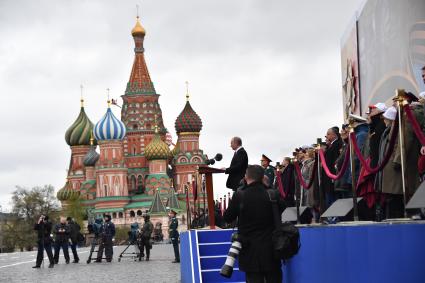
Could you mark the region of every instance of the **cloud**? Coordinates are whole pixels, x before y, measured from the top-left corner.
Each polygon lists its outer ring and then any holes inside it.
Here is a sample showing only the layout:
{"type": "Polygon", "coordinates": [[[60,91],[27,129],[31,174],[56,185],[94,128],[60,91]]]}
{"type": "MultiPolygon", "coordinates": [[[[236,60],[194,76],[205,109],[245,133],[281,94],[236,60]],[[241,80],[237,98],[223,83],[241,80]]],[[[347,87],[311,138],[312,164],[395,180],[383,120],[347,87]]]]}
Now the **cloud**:
{"type": "MultiPolygon", "coordinates": [[[[129,77],[133,60],[133,43],[130,32],[134,24],[135,4],[140,5],[142,23],[147,31],[145,42],[147,64],[160,99],[165,125],[174,134],[174,120],[184,107],[185,81],[190,81],[191,105],[203,120],[204,127],[201,133],[201,147],[209,156],[222,151],[225,159],[216,165],[220,167],[229,165],[232,154],[228,142],[233,135],[242,136],[252,163],[258,162],[261,152],[279,161],[297,146],[314,142],[316,138],[322,136],[328,127],[342,122],[339,40],[347,24],[362,0],[352,1],[244,1],[128,1],[119,4],[115,1],[8,1],[0,1],[0,34],[4,40],[0,42],[0,116],[2,142],[0,172],[1,205],[6,206],[15,185],[33,186],[51,184],[58,189],[63,185],[71,151],[64,141],[64,133],[79,114],[79,85],[83,82],[86,111],[93,123],[99,120],[106,110],[106,88],[110,88],[112,96],[117,98],[123,94],[129,77]]],[[[225,194],[224,175],[215,178],[215,194],[225,194]]]]}

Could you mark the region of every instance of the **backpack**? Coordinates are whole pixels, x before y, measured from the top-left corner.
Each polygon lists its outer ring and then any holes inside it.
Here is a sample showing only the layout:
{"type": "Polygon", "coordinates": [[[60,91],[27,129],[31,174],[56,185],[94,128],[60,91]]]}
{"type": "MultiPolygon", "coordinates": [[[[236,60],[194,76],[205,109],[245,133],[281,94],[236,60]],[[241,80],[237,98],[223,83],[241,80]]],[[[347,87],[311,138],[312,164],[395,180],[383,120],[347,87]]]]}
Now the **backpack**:
{"type": "Polygon", "coordinates": [[[267,190],[271,203],[272,201],[273,215],[275,224],[275,228],[272,234],[272,239],[275,257],[281,259],[285,261],[288,260],[297,254],[301,246],[300,241],[300,236],[298,228],[291,223],[290,222],[282,223],[280,219],[278,210],[276,194],[274,190],[267,190]]]}

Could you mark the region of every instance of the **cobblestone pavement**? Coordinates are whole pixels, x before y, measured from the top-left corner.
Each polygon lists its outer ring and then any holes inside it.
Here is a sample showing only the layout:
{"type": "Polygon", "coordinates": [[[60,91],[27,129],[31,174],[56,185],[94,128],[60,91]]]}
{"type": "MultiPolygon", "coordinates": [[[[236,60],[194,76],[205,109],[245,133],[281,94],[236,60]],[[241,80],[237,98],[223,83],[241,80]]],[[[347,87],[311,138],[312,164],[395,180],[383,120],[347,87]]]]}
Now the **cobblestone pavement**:
{"type": "MultiPolygon", "coordinates": [[[[80,259],[80,263],[76,264],[71,263],[67,265],[63,257],[62,251],[58,265],[51,269],[47,268],[48,264],[47,256],[45,261],[44,268],[36,269],[30,268],[35,265],[36,252],[28,252],[4,254],[0,254],[0,282],[35,282],[45,283],[76,282],[80,283],[87,282],[100,282],[104,283],[109,282],[165,282],[169,283],[180,282],[180,264],[171,263],[174,257],[172,244],[162,244],[160,245],[154,245],[151,251],[151,259],[147,262],[143,261],[141,262],[135,261],[130,257],[124,257],[118,262],[118,256],[125,246],[114,247],[114,257],[112,263],[86,263],[88,256],[89,248],[82,248],[78,250],[80,259]]],[[[128,251],[134,251],[133,247],[130,247],[128,251]]],[[[71,262],[72,260],[72,254],[70,250],[71,262]]]]}

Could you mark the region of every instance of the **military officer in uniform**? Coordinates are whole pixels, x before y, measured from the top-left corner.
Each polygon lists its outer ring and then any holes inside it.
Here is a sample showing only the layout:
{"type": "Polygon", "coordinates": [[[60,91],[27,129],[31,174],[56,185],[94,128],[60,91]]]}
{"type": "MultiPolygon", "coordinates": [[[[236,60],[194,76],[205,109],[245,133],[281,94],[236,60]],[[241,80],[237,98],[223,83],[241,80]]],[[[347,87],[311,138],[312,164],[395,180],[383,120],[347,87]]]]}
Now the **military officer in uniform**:
{"type": "Polygon", "coordinates": [[[102,226],[100,233],[101,238],[97,256],[97,258],[96,262],[101,262],[103,254],[103,250],[105,249],[105,255],[107,263],[112,261],[113,251],[113,239],[115,235],[115,227],[114,223],[111,222],[111,216],[109,215],[105,215],[104,218],[105,221],[102,226]]]}
{"type": "Polygon", "coordinates": [[[170,220],[169,231],[169,236],[172,242],[174,250],[175,259],[172,263],[179,263],[180,261],[179,248],[179,234],[177,229],[178,227],[178,221],[176,217],[177,213],[173,210],[172,209],[169,213],[170,220]]]}
{"type": "Polygon", "coordinates": [[[140,252],[142,253],[142,257],[145,249],[146,253],[146,257],[145,260],[149,262],[150,255],[150,251],[152,247],[151,242],[151,237],[153,230],[153,225],[148,214],[144,214],[144,222],[141,233],[141,243],[140,252]]]}
{"type": "Polygon", "coordinates": [[[268,180],[268,184],[267,187],[272,187],[274,182],[275,176],[275,172],[274,174],[275,168],[269,164],[273,161],[271,159],[266,156],[267,155],[262,154],[261,162],[261,166],[264,168],[265,172],[264,171],[264,176],[266,176],[268,180]]]}

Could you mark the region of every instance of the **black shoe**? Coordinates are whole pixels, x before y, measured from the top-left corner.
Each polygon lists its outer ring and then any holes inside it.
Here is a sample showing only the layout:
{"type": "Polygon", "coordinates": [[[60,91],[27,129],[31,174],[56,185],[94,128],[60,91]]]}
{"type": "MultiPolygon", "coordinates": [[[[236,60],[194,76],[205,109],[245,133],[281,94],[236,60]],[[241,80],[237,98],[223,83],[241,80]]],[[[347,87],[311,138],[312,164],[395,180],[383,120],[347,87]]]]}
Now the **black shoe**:
{"type": "Polygon", "coordinates": [[[172,263],[180,263],[180,260],[179,260],[175,259],[177,260],[172,261],[172,263]]]}
{"type": "Polygon", "coordinates": [[[146,257],[145,261],[149,261],[149,257],[146,257]]]}
{"type": "Polygon", "coordinates": [[[49,264],[48,268],[53,268],[54,266],[54,264],[52,263],[50,264],[49,264]]]}
{"type": "Polygon", "coordinates": [[[66,264],[69,264],[71,262],[68,260],[66,260],[66,264]]]}
{"type": "Polygon", "coordinates": [[[31,268],[40,268],[40,266],[38,265],[36,265],[31,268]]]}
{"type": "Polygon", "coordinates": [[[99,263],[103,260],[100,259],[96,259],[95,262],[99,263]]]}
{"type": "Polygon", "coordinates": [[[79,259],[75,260],[74,259],[72,263],[78,263],[79,261],[79,259]]]}

